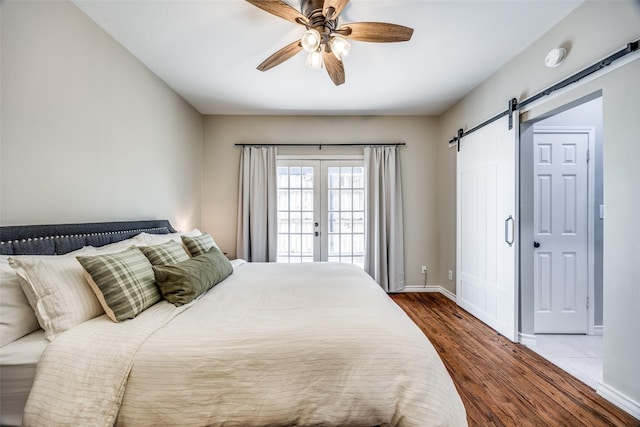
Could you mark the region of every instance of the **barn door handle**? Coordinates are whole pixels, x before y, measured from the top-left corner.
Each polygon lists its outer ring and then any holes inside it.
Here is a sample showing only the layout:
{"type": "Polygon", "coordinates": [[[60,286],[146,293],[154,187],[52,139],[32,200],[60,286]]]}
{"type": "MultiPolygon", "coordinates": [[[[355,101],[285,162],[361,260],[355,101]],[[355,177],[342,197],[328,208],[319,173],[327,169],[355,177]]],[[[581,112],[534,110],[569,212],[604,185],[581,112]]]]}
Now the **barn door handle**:
{"type": "Polygon", "coordinates": [[[507,243],[510,247],[513,245],[514,241],[515,227],[514,229],[515,221],[511,214],[509,217],[505,219],[505,243],[507,243]],[[509,222],[511,222],[511,239],[509,239],[509,222]]]}

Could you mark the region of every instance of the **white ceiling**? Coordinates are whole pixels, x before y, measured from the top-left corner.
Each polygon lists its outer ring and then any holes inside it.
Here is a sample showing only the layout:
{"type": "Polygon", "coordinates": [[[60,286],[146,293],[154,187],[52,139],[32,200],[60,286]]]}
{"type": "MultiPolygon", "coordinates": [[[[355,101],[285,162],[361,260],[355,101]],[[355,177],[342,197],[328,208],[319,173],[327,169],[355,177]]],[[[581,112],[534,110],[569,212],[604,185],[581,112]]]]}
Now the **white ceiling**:
{"type": "MultiPolygon", "coordinates": [[[[271,54],[300,37],[305,28],[267,13],[242,0],[74,0],[77,6],[192,105],[203,114],[368,114],[437,115],[444,111],[570,13],[583,0],[352,0],[341,15],[340,22],[374,21],[389,22],[415,28],[410,42],[386,44],[353,42],[351,52],[345,60],[346,83],[338,87],[334,86],[325,71],[316,71],[306,67],[303,53],[264,73],[255,67],[271,54]]],[[[300,0],[284,0],[298,10],[300,0]]]]}

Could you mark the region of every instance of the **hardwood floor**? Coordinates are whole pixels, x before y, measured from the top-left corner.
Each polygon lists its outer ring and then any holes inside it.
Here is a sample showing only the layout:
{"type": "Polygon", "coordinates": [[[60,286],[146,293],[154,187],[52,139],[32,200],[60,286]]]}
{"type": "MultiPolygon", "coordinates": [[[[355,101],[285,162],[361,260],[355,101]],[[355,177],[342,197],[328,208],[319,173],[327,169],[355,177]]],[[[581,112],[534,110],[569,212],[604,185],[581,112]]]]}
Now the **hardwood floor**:
{"type": "Polygon", "coordinates": [[[640,422],[598,395],[595,391],[521,344],[513,343],[497,333],[442,295],[433,293],[406,293],[392,295],[393,300],[402,307],[428,337],[440,355],[465,403],[469,426],[640,426],[640,422]]]}

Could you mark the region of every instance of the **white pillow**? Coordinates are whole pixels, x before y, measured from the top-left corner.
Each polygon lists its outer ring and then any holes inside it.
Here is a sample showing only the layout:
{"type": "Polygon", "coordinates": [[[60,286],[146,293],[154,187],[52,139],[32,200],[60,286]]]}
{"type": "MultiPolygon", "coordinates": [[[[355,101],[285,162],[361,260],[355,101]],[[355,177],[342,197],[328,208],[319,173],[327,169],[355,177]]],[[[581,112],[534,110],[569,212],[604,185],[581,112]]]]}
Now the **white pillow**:
{"type": "Polygon", "coordinates": [[[144,245],[151,246],[157,245],[165,243],[170,240],[172,240],[182,244],[181,236],[187,236],[192,237],[199,236],[202,234],[200,230],[194,229],[188,232],[180,232],[165,234],[152,234],[143,232],[136,236],[141,239],[144,245]]]}
{"type": "Polygon", "coordinates": [[[10,343],[38,329],[39,325],[33,309],[30,305],[19,283],[17,273],[8,265],[8,256],[0,256],[0,347],[10,343]]]}
{"type": "Polygon", "coordinates": [[[89,255],[97,253],[95,248],[87,247],[69,254],[48,256],[11,256],[8,261],[18,275],[20,284],[30,304],[34,311],[40,325],[45,331],[45,337],[51,341],[55,339],[58,335],[76,325],[105,313],[98,300],[85,279],[84,270],[75,257],[79,255],[89,255]]]}
{"type": "Polygon", "coordinates": [[[141,246],[146,244],[140,234],[128,239],[98,247],[90,247],[95,250],[96,254],[107,254],[120,252],[129,248],[132,246],[141,246]]]}

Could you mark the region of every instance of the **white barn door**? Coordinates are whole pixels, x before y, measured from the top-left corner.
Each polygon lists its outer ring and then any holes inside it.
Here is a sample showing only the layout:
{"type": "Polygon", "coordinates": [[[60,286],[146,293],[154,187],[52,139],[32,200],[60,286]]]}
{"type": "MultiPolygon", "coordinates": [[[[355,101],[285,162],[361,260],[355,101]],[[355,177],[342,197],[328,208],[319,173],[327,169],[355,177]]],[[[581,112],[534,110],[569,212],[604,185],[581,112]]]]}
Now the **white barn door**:
{"type": "Polygon", "coordinates": [[[512,341],[517,341],[517,327],[516,244],[517,228],[516,195],[517,171],[516,167],[517,149],[518,115],[514,112],[514,128],[508,130],[508,115],[463,138],[457,158],[457,299],[458,305],[512,341]]]}

